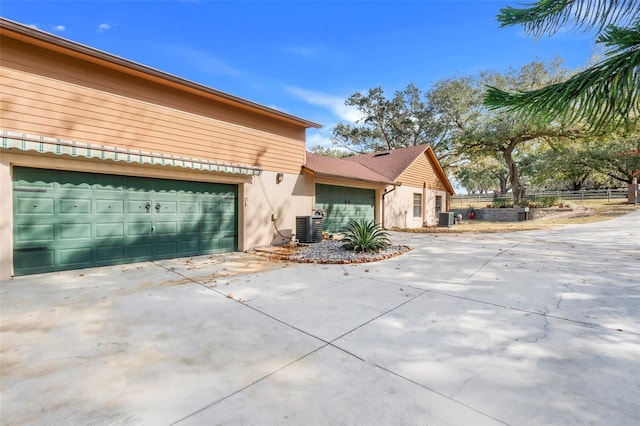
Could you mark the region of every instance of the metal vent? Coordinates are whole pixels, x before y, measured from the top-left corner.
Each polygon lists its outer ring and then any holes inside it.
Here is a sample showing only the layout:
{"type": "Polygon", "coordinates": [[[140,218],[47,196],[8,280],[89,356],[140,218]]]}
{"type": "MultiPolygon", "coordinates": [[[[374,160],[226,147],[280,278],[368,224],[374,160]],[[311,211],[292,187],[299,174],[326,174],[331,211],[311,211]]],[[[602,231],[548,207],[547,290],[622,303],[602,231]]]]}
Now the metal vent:
{"type": "Polygon", "coordinates": [[[322,241],[322,234],[323,216],[296,216],[296,236],[299,242],[304,243],[316,243],[322,241]]]}
{"type": "Polygon", "coordinates": [[[441,212],[438,217],[439,221],[438,222],[438,226],[441,227],[450,227],[454,225],[454,214],[451,212],[441,212]]]}

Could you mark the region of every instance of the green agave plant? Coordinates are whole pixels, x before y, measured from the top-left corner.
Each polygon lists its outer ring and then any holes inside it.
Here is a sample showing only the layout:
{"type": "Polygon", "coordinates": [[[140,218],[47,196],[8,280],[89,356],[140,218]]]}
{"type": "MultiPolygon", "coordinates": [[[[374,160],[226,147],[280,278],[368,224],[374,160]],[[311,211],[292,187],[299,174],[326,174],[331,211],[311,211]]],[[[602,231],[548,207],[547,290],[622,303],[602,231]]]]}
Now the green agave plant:
{"type": "Polygon", "coordinates": [[[381,227],[372,221],[360,220],[350,220],[347,226],[347,230],[343,239],[342,244],[345,249],[357,252],[366,252],[379,251],[384,249],[392,243],[388,238],[388,233],[384,231],[381,227]]]}

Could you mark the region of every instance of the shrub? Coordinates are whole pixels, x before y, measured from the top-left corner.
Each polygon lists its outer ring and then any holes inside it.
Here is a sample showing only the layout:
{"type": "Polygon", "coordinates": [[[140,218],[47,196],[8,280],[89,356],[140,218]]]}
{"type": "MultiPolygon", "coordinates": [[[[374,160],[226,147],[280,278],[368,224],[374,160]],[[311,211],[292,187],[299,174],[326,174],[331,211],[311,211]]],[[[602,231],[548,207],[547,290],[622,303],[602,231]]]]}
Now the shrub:
{"type": "Polygon", "coordinates": [[[380,226],[371,221],[361,220],[362,221],[352,220],[348,222],[346,234],[342,240],[342,246],[347,250],[358,252],[366,252],[379,251],[384,249],[391,243],[388,237],[388,233],[383,230],[380,226]]]}
{"type": "Polygon", "coordinates": [[[503,198],[496,198],[493,200],[493,204],[492,204],[494,208],[512,208],[514,205],[514,200],[510,198],[507,197],[503,198]]]}
{"type": "Polygon", "coordinates": [[[560,204],[561,200],[559,196],[546,196],[541,198],[531,197],[528,202],[529,207],[542,208],[548,208],[560,204]]]}

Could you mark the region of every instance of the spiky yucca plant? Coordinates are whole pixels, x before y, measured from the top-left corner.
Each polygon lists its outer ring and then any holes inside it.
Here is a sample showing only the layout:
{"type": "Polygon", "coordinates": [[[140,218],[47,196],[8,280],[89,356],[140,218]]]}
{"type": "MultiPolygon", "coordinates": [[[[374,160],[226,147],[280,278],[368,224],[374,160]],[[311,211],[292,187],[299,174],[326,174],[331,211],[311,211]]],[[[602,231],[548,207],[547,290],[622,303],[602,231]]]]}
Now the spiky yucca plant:
{"type": "Polygon", "coordinates": [[[345,249],[357,252],[366,252],[379,251],[388,247],[391,243],[388,237],[388,233],[381,227],[372,221],[360,220],[350,220],[347,226],[347,230],[342,240],[342,244],[345,249]]]}

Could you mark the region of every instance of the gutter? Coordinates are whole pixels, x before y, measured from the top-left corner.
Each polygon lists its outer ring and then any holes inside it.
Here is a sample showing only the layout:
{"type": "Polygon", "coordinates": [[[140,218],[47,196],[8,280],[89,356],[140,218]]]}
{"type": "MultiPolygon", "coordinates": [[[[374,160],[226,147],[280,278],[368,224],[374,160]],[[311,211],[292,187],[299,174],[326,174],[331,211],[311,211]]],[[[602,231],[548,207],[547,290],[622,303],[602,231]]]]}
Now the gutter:
{"type": "Polygon", "coordinates": [[[382,227],[386,229],[384,225],[385,221],[385,197],[390,193],[396,190],[399,185],[393,184],[393,188],[389,190],[385,190],[385,191],[382,195],[382,207],[381,216],[382,227]]]}

